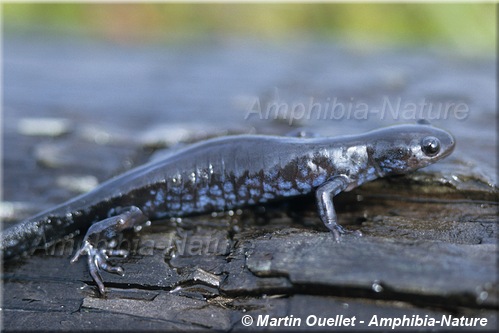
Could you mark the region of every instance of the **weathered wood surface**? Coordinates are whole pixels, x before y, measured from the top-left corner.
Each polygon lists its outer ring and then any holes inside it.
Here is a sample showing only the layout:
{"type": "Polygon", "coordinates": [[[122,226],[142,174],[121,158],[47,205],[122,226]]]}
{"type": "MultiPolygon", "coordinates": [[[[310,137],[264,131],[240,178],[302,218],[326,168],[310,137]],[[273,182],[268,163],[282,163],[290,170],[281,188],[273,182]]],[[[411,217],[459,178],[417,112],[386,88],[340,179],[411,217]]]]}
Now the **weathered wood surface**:
{"type": "MultiPolygon", "coordinates": [[[[302,198],[269,206],[177,220],[159,221],[138,235],[125,238],[122,244],[135,250],[131,257],[121,262],[127,274],[123,277],[103,273],[108,292],[106,297],[99,296],[83,259],[70,266],[69,256],[80,239],[65,243],[3,266],[3,324],[5,330],[218,330],[255,329],[254,325],[247,328],[240,323],[243,315],[304,318],[312,314],[320,317],[353,316],[366,321],[365,325],[341,329],[377,329],[366,326],[373,315],[390,317],[450,315],[488,318],[487,330],[497,329],[497,197],[495,124],[494,65],[490,60],[451,59],[447,56],[401,53],[365,54],[324,44],[294,45],[292,49],[258,44],[215,45],[211,47],[122,49],[82,41],[70,42],[63,40],[47,42],[8,38],[5,44],[4,175],[2,213],[6,226],[71,197],[100,181],[147,160],[156,148],[232,132],[284,133],[290,130],[289,118],[279,121],[244,118],[254,96],[264,105],[278,94],[281,101],[305,101],[308,95],[323,101],[328,98],[358,96],[358,100],[378,106],[380,94],[413,102],[425,98],[434,101],[464,101],[472,108],[466,120],[438,119],[433,122],[453,132],[459,142],[455,154],[446,160],[411,175],[379,180],[338,196],[336,204],[341,224],[362,232],[364,237],[346,236],[337,244],[316,216],[313,198],[302,198]],[[52,127],[39,121],[37,117],[55,118],[52,127]],[[66,50],[56,54],[50,47],[66,50]]],[[[374,118],[358,119],[296,121],[322,133],[358,133],[399,120],[374,118]]]]}

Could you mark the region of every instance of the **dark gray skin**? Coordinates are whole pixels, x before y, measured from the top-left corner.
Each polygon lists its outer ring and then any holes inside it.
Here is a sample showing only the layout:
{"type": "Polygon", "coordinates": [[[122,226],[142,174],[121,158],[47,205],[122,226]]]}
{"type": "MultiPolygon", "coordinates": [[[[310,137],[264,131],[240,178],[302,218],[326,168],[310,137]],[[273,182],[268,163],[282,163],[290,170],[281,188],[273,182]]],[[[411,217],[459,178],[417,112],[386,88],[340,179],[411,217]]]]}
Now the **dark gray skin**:
{"type": "Polygon", "coordinates": [[[332,197],[343,191],[348,191],[368,181],[394,174],[408,173],[433,163],[447,156],[454,150],[455,139],[447,132],[431,126],[419,124],[393,126],[354,136],[310,138],[250,135],[222,137],[201,142],[179,151],[159,161],[146,164],[105,182],[93,190],[30,218],[4,231],[1,236],[0,248],[6,260],[24,254],[43,245],[48,246],[65,237],[72,236],[86,232],[82,247],[71,261],[76,261],[80,255],[88,255],[89,270],[101,293],[105,291],[100,273],[101,269],[112,273],[123,274],[122,268],[110,265],[107,260],[109,256],[127,256],[125,251],[97,247],[98,239],[112,239],[125,229],[134,228],[139,229],[153,220],[227,210],[312,193],[316,195],[319,216],[338,242],[341,234],[347,232],[337,222],[332,197]]]}

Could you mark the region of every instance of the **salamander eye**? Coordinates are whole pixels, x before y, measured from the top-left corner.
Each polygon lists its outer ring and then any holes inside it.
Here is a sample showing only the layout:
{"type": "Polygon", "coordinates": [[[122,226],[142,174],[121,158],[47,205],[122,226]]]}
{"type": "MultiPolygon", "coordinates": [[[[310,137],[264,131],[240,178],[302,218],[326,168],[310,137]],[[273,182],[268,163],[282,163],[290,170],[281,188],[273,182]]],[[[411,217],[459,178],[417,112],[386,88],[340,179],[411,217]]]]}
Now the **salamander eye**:
{"type": "Polygon", "coordinates": [[[437,138],[432,136],[428,136],[428,137],[423,138],[421,142],[421,148],[424,153],[428,156],[433,156],[437,154],[439,152],[440,148],[440,142],[437,138]]]}

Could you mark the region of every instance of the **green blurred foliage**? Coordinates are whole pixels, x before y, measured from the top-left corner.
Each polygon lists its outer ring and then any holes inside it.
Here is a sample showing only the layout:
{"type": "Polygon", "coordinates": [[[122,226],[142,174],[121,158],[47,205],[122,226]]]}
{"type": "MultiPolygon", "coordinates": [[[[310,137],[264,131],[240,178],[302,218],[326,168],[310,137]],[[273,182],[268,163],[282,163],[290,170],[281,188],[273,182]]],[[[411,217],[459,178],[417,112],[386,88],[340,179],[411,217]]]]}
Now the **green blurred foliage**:
{"type": "Polygon", "coordinates": [[[462,50],[481,52],[495,51],[496,31],[496,5],[492,3],[486,4],[284,4],[194,4],[190,3],[178,4],[69,4],[47,4],[19,3],[3,5],[4,26],[8,31],[35,27],[57,32],[77,32],[121,42],[133,43],[168,40],[203,36],[207,34],[225,36],[245,36],[268,39],[286,39],[302,35],[337,39],[348,42],[367,43],[437,44],[462,50]]]}

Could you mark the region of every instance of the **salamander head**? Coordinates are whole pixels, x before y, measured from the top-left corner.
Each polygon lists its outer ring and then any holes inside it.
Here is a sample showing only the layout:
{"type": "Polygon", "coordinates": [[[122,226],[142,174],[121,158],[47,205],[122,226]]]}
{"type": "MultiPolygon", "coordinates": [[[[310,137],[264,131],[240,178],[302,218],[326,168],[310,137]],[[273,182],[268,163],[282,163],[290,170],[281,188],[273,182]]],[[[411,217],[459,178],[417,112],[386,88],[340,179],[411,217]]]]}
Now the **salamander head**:
{"type": "Polygon", "coordinates": [[[445,131],[425,124],[419,124],[417,125],[399,125],[382,129],[372,132],[367,145],[369,157],[375,166],[379,175],[407,173],[434,163],[443,158],[451,154],[455,146],[455,140],[452,135],[445,131]]]}

